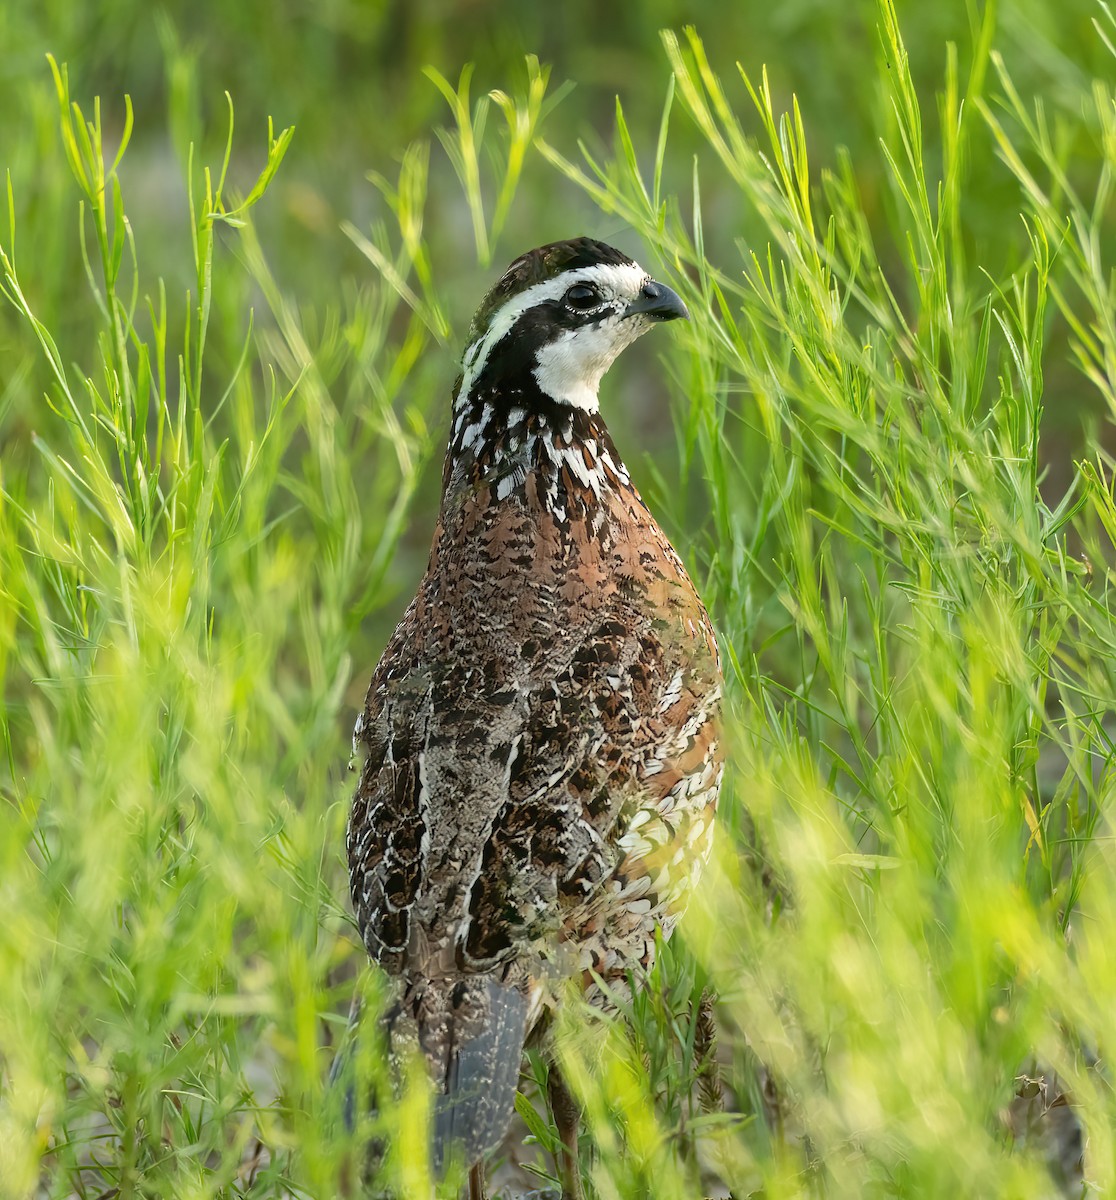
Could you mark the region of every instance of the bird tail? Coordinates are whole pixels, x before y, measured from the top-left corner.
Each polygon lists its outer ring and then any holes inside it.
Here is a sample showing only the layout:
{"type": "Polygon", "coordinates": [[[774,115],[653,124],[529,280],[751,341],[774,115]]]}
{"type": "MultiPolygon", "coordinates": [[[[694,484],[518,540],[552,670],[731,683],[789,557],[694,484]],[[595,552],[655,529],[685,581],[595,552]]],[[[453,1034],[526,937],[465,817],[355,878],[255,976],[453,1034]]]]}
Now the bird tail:
{"type": "Polygon", "coordinates": [[[436,1096],[432,1140],[432,1157],[435,1169],[441,1172],[453,1156],[460,1156],[466,1165],[473,1165],[502,1142],[512,1118],[526,1033],[527,999],[519,989],[484,977],[457,981],[446,989],[447,1006],[436,1005],[444,1016],[424,1028],[420,1018],[419,1037],[441,1095],[436,1096]]]}
{"type": "MultiPolygon", "coordinates": [[[[396,1073],[405,1057],[420,1049],[435,1088],[431,1157],[434,1170],[441,1175],[454,1160],[471,1166],[500,1144],[511,1122],[525,1037],[528,1000],[521,990],[491,978],[476,976],[455,980],[411,979],[400,997],[383,1015],[381,1029],[396,1073]]],[[[376,1089],[356,1083],[355,1041],[351,1038],[335,1059],[330,1075],[330,1089],[342,1126],[352,1134],[360,1111],[377,1108],[376,1089]]],[[[370,1147],[372,1159],[379,1159],[383,1145],[370,1147]]],[[[359,1013],[350,1020],[355,1027],[359,1013]]]]}

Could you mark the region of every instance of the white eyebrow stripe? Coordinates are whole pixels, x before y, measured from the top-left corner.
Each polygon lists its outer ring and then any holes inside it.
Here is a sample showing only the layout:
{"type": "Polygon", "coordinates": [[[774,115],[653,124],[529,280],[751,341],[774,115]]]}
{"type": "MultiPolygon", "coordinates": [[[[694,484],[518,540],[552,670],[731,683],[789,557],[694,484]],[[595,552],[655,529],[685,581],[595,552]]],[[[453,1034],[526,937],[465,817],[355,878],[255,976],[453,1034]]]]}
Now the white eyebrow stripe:
{"type": "Polygon", "coordinates": [[[590,283],[598,285],[607,299],[622,296],[635,296],[648,278],[647,273],[637,264],[600,264],[562,273],[554,278],[534,285],[514,297],[495,313],[483,338],[468,348],[464,356],[462,382],[455,400],[455,409],[464,402],[477,378],[482,372],[492,348],[508,333],[523,314],[539,304],[561,298],[570,287],[577,283],[590,283]]]}

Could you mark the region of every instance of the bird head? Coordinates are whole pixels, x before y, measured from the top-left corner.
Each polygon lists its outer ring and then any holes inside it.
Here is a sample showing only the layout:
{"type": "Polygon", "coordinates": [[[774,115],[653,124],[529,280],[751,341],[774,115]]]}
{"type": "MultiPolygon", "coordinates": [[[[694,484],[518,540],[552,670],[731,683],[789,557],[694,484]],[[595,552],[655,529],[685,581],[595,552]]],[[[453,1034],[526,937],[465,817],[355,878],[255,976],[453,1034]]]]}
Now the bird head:
{"type": "Polygon", "coordinates": [[[484,299],[473,320],[455,401],[458,408],[491,398],[530,409],[533,397],[562,406],[596,413],[600,380],[620,352],[655,324],[689,315],[683,302],[672,289],[656,281],[628,257],[612,247],[587,237],[538,247],[516,259],[484,299]]]}

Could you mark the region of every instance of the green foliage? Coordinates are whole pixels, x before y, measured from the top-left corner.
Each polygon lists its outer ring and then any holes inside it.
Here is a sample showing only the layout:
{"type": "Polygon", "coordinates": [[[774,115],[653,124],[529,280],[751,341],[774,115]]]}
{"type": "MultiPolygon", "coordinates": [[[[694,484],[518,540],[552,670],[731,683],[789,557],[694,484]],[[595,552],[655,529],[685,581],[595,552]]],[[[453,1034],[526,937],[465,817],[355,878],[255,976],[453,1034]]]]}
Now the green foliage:
{"type": "MultiPolygon", "coordinates": [[[[342,451],[354,438],[308,384],[284,392],[273,372],[264,380],[246,367],[252,349],[245,283],[214,260],[216,226],[243,223],[278,167],[292,131],[269,140],[266,168],[242,201],[223,201],[228,155],[215,183],[208,169],[190,178],[191,231],[198,292],[181,305],[181,350],[169,343],[170,308],[164,288],[143,301],[118,170],[128,138],[107,158],[99,104],[90,122],[69,98],[66,70],[54,68],[65,150],[82,197],[80,230],[90,296],[99,314],[97,337],[72,368],[30,305],[16,258],[14,221],[0,256],[0,289],[33,330],[52,373],[47,424],[31,471],[4,474],[3,569],[4,592],[5,902],[18,919],[6,927],[2,948],[4,1103],[0,1117],[0,1174],[6,1194],[27,1195],[41,1176],[64,1194],[218,1194],[232,1184],[255,1137],[275,1146],[270,1175],[283,1178],[286,1151],[314,1119],[298,1099],[320,1091],[319,1013],[329,1007],[327,971],[344,949],[317,918],[337,907],[322,874],[322,847],[340,835],[340,806],[296,804],[305,793],[332,799],[336,787],[321,747],[335,745],[333,717],[349,670],[343,617],[359,607],[367,560],[399,529],[362,523],[342,451]],[[234,368],[223,376],[209,370],[209,328],[218,312],[240,314],[223,338],[245,339],[234,368]],[[253,1061],[258,1073],[274,1061],[282,1083],[249,1084],[253,1061]],[[305,494],[325,465],[330,485],[305,494]],[[84,253],[91,230],[97,254],[84,253]]],[[[385,468],[404,491],[416,478],[385,443],[385,468]]],[[[316,1178],[312,1138],[300,1175],[316,1178]]]]}
{"type": "MultiPolygon", "coordinates": [[[[787,5],[782,44],[766,24],[731,80],[713,25],[647,42],[646,15],[628,33],[653,84],[616,103],[614,145],[587,133],[575,162],[571,128],[592,110],[532,56],[507,89],[473,98],[471,69],[432,50],[429,82],[387,74],[359,86],[400,90],[424,126],[450,113],[438,156],[384,119],[373,220],[318,221],[318,192],[284,192],[304,137],[325,156],[352,141],[352,97],[251,149],[199,105],[199,56],[189,28],[160,23],[171,138],[186,179],[176,225],[147,193],[153,97],[81,111],[63,66],[23,90],[19,141],[7,134],[7,217],[0,240],[0,947],[0,1196],[352,1195],[358,1158],[324,1083],[355,992],[373,1012],[383,996],[348,920],[342,851],[348,727],[371,666],[423,558],[453,354],[491,264],[569,227],[585,198],[600,207],[593,233],[632,227],[694,315],[662,360],[673,376],[675,446],[643,466],[653,504],[695,569],[721,632],[728,680],[730,763],[717,855],[690,915],[649,979],[615,997],[621,1020],[588,1013],[571,996],[557,1023],[562,1068],[586,1107],[582,1171],[591,1197],[733,1195],[1044,1195],[1075,1186],[1050,1138],[1020,1128],[1017,1076],[1056,1072],[1087,1138],[1084,1179],[1103,1194],[1116,1184],[1116,1108],[1108,1068],[1116,987],[1113,841],[1116,464],[1106,449],[1116,412],[1112,189],[1116,158],[1116,25],[1107,11],[1003,4],[911,14],[853,7],[854,37],[814,5],[787,5]],[[275,235],[277,195],[297,214],[290,241],[275,235]],[[718,994],[716,1040],[703,997],[718,994]]],[[[419,1079],[392,1103],[372,1035],[356,1051],[385,1101],[358,1129],[390,1144],[383,1171],[404,1196],[430,1193],[421,1151],[428,1102],[419,1079]]],[[[555,1180],[558,1142],[544,1105],[547,1064],[533,1053],[520,1107],[542,1180],[555,1180]]],[[[259,44],[263,91],[295,61],[290,29],[259,44]]],[[[338,28],[391,50],[378,20],[337,9],[338,28]]],[[[304,39],[308,60],[327,63],[336,45],[318,25],[304,39]]],[[[11,45],[38,19],[16,5],[0,15],[11,45]]],[[[657,379],[634,354],[628,396],[657,379]]],[[[314,184],[330,194],[341,159],[314,184]]]]}
{"type": "MultiPolygon", "coordinates": [[[[1104,1192],[1111,1184],[1107,1019],[1116,985],[1108,968],[1113,875],[1108,840],[1112,769],[1111,458],[1094,442],[1063,492],[1040,488],[1040,434],[1051,298],[1072,330],[1076,359],[1110,404],[1111,255],[1106,253],[1113,86],[1094,86],[1077,135],[1095,138],[1106,164],[1080,190],[1041,105],[1024,104],[992,46],[993,10],[977,32],[966,80],[951,49],[940,104],[940,171],[929,168],[924,122],[893,7],[881,4],[881,154],[890,179],[890,248],[866,219],[850,160],[812,176],[802,113],[777,114],[766,79],[742,78],[765,136],[749,139],[696,35],[664,37],[678,97],[766,232],[767,246],[742,247],[742,272],[706,257],[702,216],[709,172],[694,173],[692,222],[640,177],[636,153],[578,168],[551,149],[547,155],[597,199],[632,223],[671,265],[694,313],[681,449],[710,487],[714,522],[707,592],[721,620],[734,681],[733,802],[756,826],[726,840],[704,903],[687,924],[693,950],[715,983],[740,1056],[736,1068],[745,1091],[755,1055],[773,1074],[788,1122],[777,1142],[757,1127],[708,1137],[734,1189],[835,1194],[1043,1194],[1063,1166],[1046,1146],[1013,1146],[1006,1114],[1018,1076],[1036,1056],[1069,1087],[1089,1141],[1086,1176],[1104,1192]],[[988,152],[989,134],[1024,187],[1017,266],[994,275],[964,231],[969,161],[988,152]],[[757,883],[756,856],[774,878],[775,897],[757,883]],[[999,90],[986,91],[990,59],[999,90]]],[[[625,1163],[627,1186],[665,1171],[661,1143],[648,1166],[625,1163]]]]}

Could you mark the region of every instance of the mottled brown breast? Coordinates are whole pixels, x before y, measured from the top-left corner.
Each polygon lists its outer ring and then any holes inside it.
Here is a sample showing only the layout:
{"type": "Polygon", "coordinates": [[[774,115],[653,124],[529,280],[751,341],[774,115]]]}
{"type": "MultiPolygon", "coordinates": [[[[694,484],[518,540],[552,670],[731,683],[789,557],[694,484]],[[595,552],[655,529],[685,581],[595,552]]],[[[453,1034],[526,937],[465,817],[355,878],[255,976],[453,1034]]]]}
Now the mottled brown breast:
{"type": "Polygon", "coordinates": [[[609,975],[650,959],[657,922],[670,932],[706,852],[722,762],[717,720],[720,686],[715,637],[683,565],[626,478],[611,478],[599,497],[563,465],[552,488],[540,473],[528,473],[520,490],[500,503],[482,477],[442,514],[426,577],[373,678],[358,736],[367,753],[352,813],[348,842],[354,902],[370,953],[391,971],[429,975],[499,971],[509,979],[571,974],[592,967],[609,975]]]}

